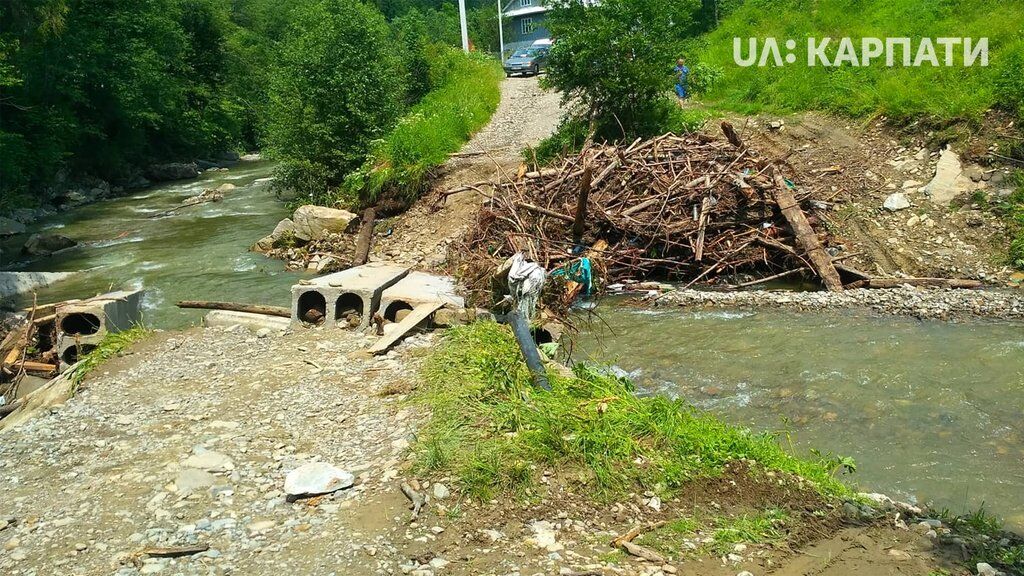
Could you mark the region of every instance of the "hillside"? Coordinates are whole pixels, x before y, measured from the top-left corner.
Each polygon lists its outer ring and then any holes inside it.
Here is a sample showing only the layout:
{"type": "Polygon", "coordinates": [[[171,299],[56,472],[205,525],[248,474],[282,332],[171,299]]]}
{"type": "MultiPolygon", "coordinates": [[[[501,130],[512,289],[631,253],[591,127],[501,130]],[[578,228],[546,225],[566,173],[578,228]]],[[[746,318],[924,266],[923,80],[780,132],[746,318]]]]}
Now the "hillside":
{"type": "MultiPolygon", "coordinates": [[[[961,120],[977,121],[994,105],[1024,117],[1024,6],[1019,2],[950,0],[748,0],[723,19],[717,28],[692,43],[690,52],[698,77],[703,69],[722,74],[705,98],[708,102],[738,112],[820,110],[855,116],[885,115],[898,120],[926,119],[938,123],[961,120]],[[861,53],[861,38],[911,38],[914,56],[923,37],[935,40],[943,37],[989,39],[989,66],[963,67],[963,47],[954,48],[954,66],[901,67],[902,49],[896,48],[896,67],[887,67],[884,56],[867,67],[828,67],[807,65],[808,38],[821,39],[829,37],[833,39],[826,53],[833,62],[842,38],[851,38],[861,53]],[[786,40],[795,40],[796,63],[778,67],[773,65],[742,67],[734,62],[734,37],[743,39],[743,54],[747,54],[747,38],[777,38],[783,58],[787,57],[786,40]]],[[[944,64],[945,48],[935,45],[939,62],[944,64]]]]}

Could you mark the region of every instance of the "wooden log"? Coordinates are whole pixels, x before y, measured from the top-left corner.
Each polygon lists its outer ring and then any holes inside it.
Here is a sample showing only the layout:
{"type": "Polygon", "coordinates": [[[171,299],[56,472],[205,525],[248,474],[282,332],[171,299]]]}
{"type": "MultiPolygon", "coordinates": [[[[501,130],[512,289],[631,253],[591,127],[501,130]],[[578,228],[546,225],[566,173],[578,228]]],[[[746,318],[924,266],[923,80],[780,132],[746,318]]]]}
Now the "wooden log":
{"type": "Polygon", "coordinates": [[[703,261],[703,255],[707,222],[711,205],[710,199],[706,197],[702,201],[701,208],[698,220],[698,230],[697,243],[695,251],[695,260],[699,262],[703,261]]]}
{"type": "Polygon", "coordinates": [[[25,361],[22,366],[26,372],[37,374],[41,374],[49,376],[53,374],[57,369],[57,365],[31,361],[25,361]]]}
{"type": "Polygon", "coordinates": [[[592,168],[588,165],[584,169],[578,197],[573,228],[573,237],[575,245],[582,242],[586,221],[587,213],[587,204],[592,182],[592,168]]]}
{"type": "Polygon", "coordinates": [[[291,318],[291,312],[288,308],[272,306],[225,302],[209,301],[181,301],[176,304],[178,308],[197,309],[224,310],[251,313],[278,317],[291,318]]]}
{"type": "Polygon", "coordinates": [[[843,285],[829,255],[821,245],[814,230],[809,223],[796,200],[792,191],[779,173],[774,172],[775,185],[771,191],[776,202],[797,238],[798,243],[807,255],[812,266],[829,291],[838,292],[843,290],[843,285]]]}
{"type": "Polygon", "coordinates": [[[800,273],[809,269],[803,267],[789,270],[763,278],[738,284],[733,287],[736,288],[748,287],[765,283],[799,273],[800,273]]]}
{"type": "Polygon", "coordinates": [[[520,202],[516,204],[519,207],[535,213],[552,217],[566,222],[573,223],[575,222],[575,218],[571,216],[567,215],[532,204],[524,202],[520,202]]]}
{"type": "Polygon", "coordinates": [[[365,264],[368,260],[373,238],[373,232],[375,221],[375,209],[371,207],[364,211],[361,222],[355,247],[355,254],[353,260],[353,266],[360,266],[365,264]]]}
{"type": "Polygon", "coordinates": [[[905,285],[920,287],[937,287],[955,289],[978,289],[984,286],[983,282],[975,280],[965,279],[923,278],[871,278],[864,280],[859,280],[847,285],[847,288],[858,288],[879,289],[894,288],[905,285]]]}
{"type": "Polygon", "coordinates": [[[198,545],[166,547],[149,547],[144,549],[141,553],[153,557],[177,557],[201,553],[209,550],[209,544],[196,544],[198,545]]]}
{"type": "Polygon", "coordinates": [[[744,144],[741,138],[735,130],[731,123],[724,121],[721,124],[721,128],[727,139],[735,148],[743,148],[744,144]]]}

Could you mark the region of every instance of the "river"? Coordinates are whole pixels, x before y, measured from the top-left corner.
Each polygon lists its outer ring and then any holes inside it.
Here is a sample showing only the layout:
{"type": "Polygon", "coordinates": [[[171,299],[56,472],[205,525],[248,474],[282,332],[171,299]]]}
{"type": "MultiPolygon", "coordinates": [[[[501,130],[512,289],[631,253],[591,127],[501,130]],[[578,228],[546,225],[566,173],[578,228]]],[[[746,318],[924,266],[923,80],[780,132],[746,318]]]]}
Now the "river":
{"type": "MultiPolygon", "coordinates": [[[[812,446],[856,459],[858,469],[853,478],[863,490],[879,491],[961,512],[981,505],[1007,518],[1013,526],[1024,527],[1024,334],[1019,325],[983,322],[950,323],[876,317],[862,313],[832,314],[726,311],[639,310],[616,306],[611,299],[599,309],[606,326],[583,332],[577,357],[604,359],[631,373],[646,392],[680,396],[732,422],[760,430],[780,431],[782,441],[803,452],[812,446]]],[[[7,264],[8,270],[79,271],[75,276],[38,292],[40,303],[82,297],[118,288],[146,288],[145,321],[151,327],[173,329],[198,323],[202,312],[178,310],[173,304],[179,299],[210,299],[287,306],[290,286],[303,276],[285,271],[283,263],[246,250],[288,213],[269,189],[269,163],[244,163],[226,172],[208,172],[197,180],[168,184],[65,212],[35,224],[32,231],[58,232],[80,241],[80,246],[49,258],[7,264]],[[183,199],[226,182],[237,185],[221,202],[187,208],[172,216],[150,218],[180,203],[183,199]]]]}
{"type": "Polygon", "coordinates": [[[877,317],[866,313],[800,313],[775,310],[645,310],[602,305],[599,321],[583,334],[575,353],[578,359],[601,359],[632,375],[644,392],[682,397],[732,423],[780,433],[780,442],[806,454],[811,447],[856,459],[857,471],[851,478],[864,491],[876,491],[960,513],[983,505],[1020,529],[1024,524],[1024,335],[1019,324],[988,322],[953,323],[877,317]]]}
{"type": "MultiPolygon", "coordinates": [[[[271,231],[279,220],[288,216],[287,206],[276,198],[269,187],[270,162],[245,162],[227,171],[207,171],[198,179],[161,185],[120,198],[103,201],[57,214],[30,227],[30,232],[60,233],[78,241],[79,246],[48,258],[13,263],[5,269],[54,272],[75,271],[75,276],[38,291],[40,303],[87,296],[115,289],[145,289],[144,322],[154,328],[179,328],[200,322],[201,311],[176,309],[175,302],[185,299],[230,301],[289,306],[290,288],[301,276],[285,270],[284,263],[248,251],[248,247],[271,231]],[[234,184],[237,188],[224,194],[224,201],[188,207],[168,216],[152,217],[180,204],[186,198],[225,183],[234,184]]],[[[31,304],[31,297],[22,297],[22,304],[31,304]]]]}

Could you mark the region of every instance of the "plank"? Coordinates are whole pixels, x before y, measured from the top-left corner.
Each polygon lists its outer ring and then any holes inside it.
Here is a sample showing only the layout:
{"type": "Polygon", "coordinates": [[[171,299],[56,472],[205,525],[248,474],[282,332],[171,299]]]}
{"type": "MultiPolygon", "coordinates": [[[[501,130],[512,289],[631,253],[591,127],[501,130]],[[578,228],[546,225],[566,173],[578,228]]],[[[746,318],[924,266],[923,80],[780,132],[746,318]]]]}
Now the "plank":
{"type": "Polygon", "coordinates": [[[254,305],[238,303],[209,301],[181,301],[176,304],[178,308],[223,310],[249,313],[280,317],[287,318],[291,318],[291,312],[288,308],[260,305],[254,305]]]}
{"type": "Polygon", "coordinates": [[[444,302],[430,302],[432,303],[421,304],[415,307],[397,326],[391,333],[379,339],[368,351],[371,354],[378,355],[384,353],[405,336],[411,330],[436,311],[444,306],[444,302]]]}
{"type": "Polygon", "coordinates": [[[792,191],[780,174],[774,173],[775,185],[772,189],[772,195],[797,238],[798,243],[806,254],[812,266],[829,291],[836,292],[843,291],[843,284],[833,264],[830,256],[821,245],[814,231],[796,200],[792,191]]]}

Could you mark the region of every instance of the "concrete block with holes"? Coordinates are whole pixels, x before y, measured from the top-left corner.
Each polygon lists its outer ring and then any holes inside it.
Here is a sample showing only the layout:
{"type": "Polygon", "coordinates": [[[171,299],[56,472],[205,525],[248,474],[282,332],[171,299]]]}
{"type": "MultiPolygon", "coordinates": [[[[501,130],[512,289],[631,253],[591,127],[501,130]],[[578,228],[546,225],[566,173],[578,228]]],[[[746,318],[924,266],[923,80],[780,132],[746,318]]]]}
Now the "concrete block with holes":
{"type": "Polygon", "coordinates": [[[292,287],[292,323],[311,325],[329,325],[361,329],[368,326],[374,313],[379,309],[383,292],[404,278],[410,272],[407,267],[383,263],[371,263],[318,278],[292,287]]]}
{"type": "Polygon", "coordinates": [[[68,367],[97,346],[107,334],[128,330],[142,321],[141,307],[144,290],[112,292],[87,299],[68,303],[57,306],[56,313],[57,350],[62,369],[68,367]]]}
{"type": "Polygon", "coordinates": [[[395,322],[401,321],[405,314],[422,304],[440,303],[446,308],[458,310],[465,308],[465,302],[463,298],[457,295],[454,281],[451,277],[440,276],[419,272],[411,272],[401,280],[384,291],[381,299],[380,310],[381,315],[388,321],[395,322]]]}

